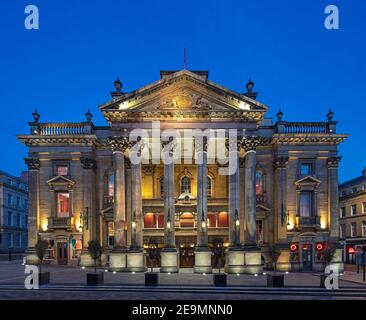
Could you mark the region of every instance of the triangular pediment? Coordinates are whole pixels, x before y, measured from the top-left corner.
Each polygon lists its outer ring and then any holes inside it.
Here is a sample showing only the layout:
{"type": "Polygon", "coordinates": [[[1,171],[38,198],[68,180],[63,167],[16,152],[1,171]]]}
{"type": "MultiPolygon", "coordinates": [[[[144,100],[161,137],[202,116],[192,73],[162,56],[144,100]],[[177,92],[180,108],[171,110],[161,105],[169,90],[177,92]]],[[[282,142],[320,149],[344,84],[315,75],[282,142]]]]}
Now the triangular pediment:
{"type": "Polygon", "coordinates": [[[60,176],[56,176],[46,182],[48,183],[46,184],[51,185],[74,185],[75,182],[73,180],[66,178],[68,177],[60,176]]]}
{"type": "Polygon", "coordinates": [[[302,178],[296,181],[295,180],[295,185],[318,185],[322,182],[314,177],[310,176],[306,176],[302,178]]]}
{"type": "Polygon", "coordinates": [[[162,79],[151,84],[129,93],[123,94],[119,97],[101,106],[100,109],[109,122],[134,116],[143,115],[148,117],[155,114],[174,115],[181,114],[189,116],[190,114],[219,117],[222,115],[236,113],[245,115],[246,119],[251,117],[256,121],[262,119],[268,108],[267,106],[242,94],[237,93],[187,70],[183,70],[174,73],[162,79]]]}

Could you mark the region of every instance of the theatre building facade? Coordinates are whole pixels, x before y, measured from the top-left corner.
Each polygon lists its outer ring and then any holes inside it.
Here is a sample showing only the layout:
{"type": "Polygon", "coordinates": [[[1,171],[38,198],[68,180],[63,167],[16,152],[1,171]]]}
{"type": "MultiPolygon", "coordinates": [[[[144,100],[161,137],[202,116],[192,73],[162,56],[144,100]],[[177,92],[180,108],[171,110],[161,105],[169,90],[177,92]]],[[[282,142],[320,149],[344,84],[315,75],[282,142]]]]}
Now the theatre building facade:
{"type": "Polygon", "coordinates": [[[226,271],[232,273],[257,273],[272,266],[268,251],[273,244],[281,250],[278,266],[281,270],[319,270],[324,267],[323,256],[325,247],[332,245],[338,248],[333,262],[342,268],[342,251],[339,245],[338,167],[339,157],[337,147],[347,136],[337,133],[333,113],[329,111],[325,122],[287,122],[280,110],[275,121],[265,116],[269,108],[257,100],[253,82],[248,82],[244,93],[238,93],[208,80],[208,71],[162,71],[160,80],[129,93],[123,92],[119,78],[115,83],[111,101],[98,107],[108,122],[108,126],[97,126],[92,121],[92,115],[88,110],[85,121],[77,123],[43,123],[35,110],[29,133],[18,135],[18,139],[29,148],[26,160],[29,170],[29,219],[27,261],[31,264],[35,259],[34,247],[39,238],[47,240],[49,247],[46,259],[54,263],[92,265],[87,249],[89,240],[99,240],[103,249],[101,264],[117,271],[143,271],[153,263],[163,272],[177,272],[181,268],[190,268],[197,273],[209,273],[217,266],[218,260],[214,253],[215,246],[223,246],[225,250],[224,263],[226,271]],[[147,256],[149,245],[158,247],[158,259],[152,262],[147,256]],[[206,137],[187,139],[185,133],[190,132],[203,132],[206,137]],[[226,159],[213,159],[209,151],[214,149],[226,159]],[[145,129],[139,137],[130,133],[136,129],[145,129]],[[157,161],[152,154],[161,156],[157,161]],[[144,161],[136,161],[135,155],[144,161]],[[233,162],[225,161],[232,156],[233,162]]]}

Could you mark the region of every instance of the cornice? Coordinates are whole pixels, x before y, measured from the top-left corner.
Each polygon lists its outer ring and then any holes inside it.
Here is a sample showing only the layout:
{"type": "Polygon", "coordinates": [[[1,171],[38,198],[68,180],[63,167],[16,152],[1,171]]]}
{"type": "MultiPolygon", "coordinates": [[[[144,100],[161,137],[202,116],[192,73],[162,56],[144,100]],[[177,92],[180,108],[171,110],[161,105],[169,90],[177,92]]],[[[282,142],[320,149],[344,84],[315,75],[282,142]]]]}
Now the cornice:
{"type": "Polygon", "coordinates": [[[274,134],[272,138],[272,144],[289,144],[287,145],[296,144],[322,144],[327,145],[332,144],[337,145],[343,142],[349,136],[344,134],[274,134]]]}

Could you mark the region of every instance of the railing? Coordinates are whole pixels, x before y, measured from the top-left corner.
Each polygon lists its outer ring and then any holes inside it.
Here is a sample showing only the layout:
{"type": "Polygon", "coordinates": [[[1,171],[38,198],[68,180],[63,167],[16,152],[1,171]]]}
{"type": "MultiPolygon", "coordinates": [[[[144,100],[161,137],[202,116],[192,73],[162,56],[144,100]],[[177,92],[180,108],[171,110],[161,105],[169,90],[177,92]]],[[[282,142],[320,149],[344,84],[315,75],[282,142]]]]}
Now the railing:
{"type": "Polygon", "coordinates": [[[69,217],[67,218],[51,217],[49,218],[48,219],[48,229],[71,229],[72,224],[71,222],[71,218],[69,217]]]}
{"type": "Polygon", "coordinates": [[[91,132],[91,125],[84,123],[44,123],[39,125],[39,129],[38,134],[41,135],[46,136],[69,135],[75,135],[90,134],[91,132]]]}
{"type": "Polygon", "coordinates": [[[330,126],[329,123],[325,122],[313,122],[315,123],[307,122],[282,122],[277,123],[276,128],[277,133],[294,134],[305,134],[328,133],[334,133],[334,130],[330,130],[330,126]]]}
{"type": "Polygon", "coordinates": [[[309,226],[307,227],[315,226],[319,226],[320,224],[320,217],[318,216],[315,216],[311,217],[299,217],[299,220],[298,225],[304,227],[309,226]]]}

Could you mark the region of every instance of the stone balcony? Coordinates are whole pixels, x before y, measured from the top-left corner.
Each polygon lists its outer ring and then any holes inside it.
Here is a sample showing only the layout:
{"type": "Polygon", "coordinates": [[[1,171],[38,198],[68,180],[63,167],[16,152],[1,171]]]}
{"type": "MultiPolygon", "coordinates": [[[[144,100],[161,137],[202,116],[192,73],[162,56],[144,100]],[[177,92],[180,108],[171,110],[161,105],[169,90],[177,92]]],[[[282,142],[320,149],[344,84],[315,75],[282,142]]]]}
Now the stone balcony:
{"type": "Polygon", "coordinates": [[[61,229],[68,230],[72,230],[73,228],[72,218],[70,217],[66,218],[54,217],[49,217],[48,220],[48,229],[50,230],[61,229]]]}
{"type": "Polygon", "coordinates": [[[296,229],[300,230],[305,229],[316,229],[316,230],[320,229],[320,216],[306,217],[298,217],[300,216],[296,217],[296,229]]]}

